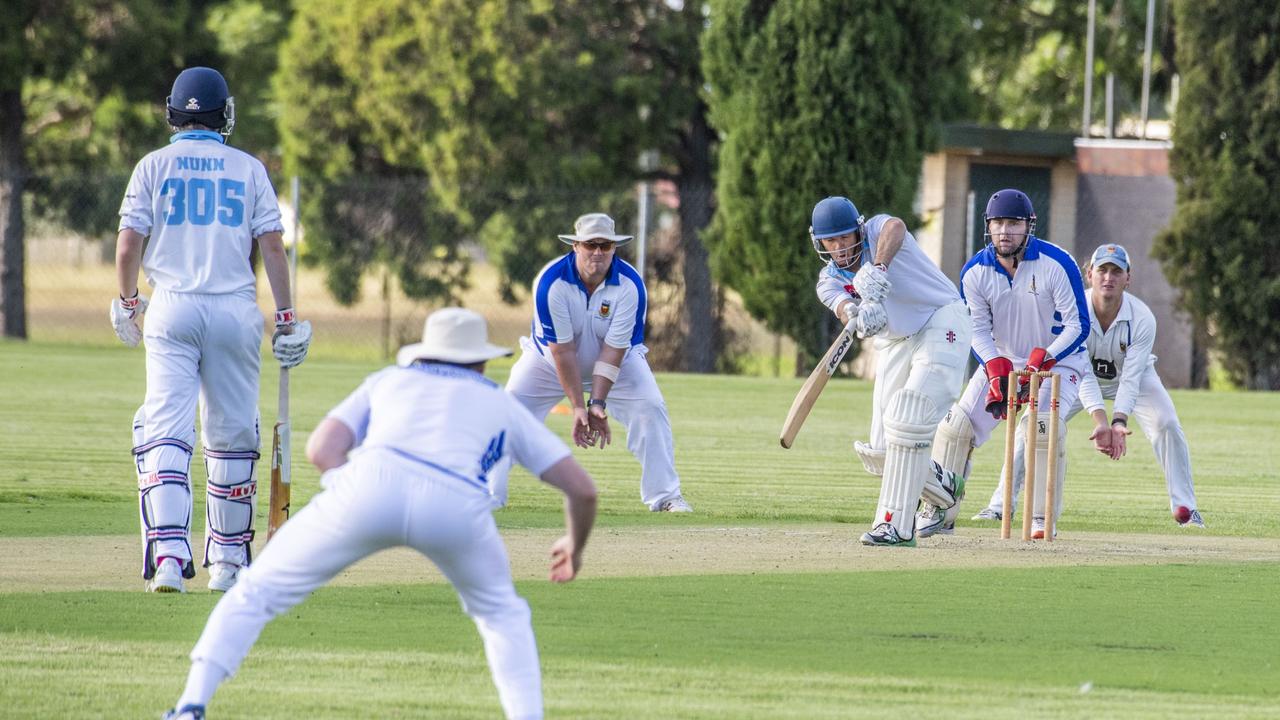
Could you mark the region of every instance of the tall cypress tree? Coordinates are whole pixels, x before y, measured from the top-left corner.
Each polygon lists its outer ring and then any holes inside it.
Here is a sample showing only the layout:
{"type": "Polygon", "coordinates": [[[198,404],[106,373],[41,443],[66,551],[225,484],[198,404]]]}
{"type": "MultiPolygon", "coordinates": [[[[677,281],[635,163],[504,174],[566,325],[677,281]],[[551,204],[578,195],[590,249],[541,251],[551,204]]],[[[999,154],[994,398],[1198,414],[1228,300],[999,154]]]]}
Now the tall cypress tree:
{"type": "Polygon", "coordinates": [[[827,195],[848,195],[865,215],[888,212],[910,220],[924,152],[934,139],[938,121],[964,111],[966,86],[961,59],[963,16],[946,0],[894,0],[768,3],[749,0],[714,0],[703,47],[712,125],[722,134],[718,181],[718,207],[710,235],[718,276],[741,294],[748,310],[773,330],[793,337],[810,359],[822,354],[834,322],[815,297],[814,283],[819,264],[807,234],[813,204],[827,195]]]}
{"type": "Polygon", "coordinates": [[[1181,75],[1181,98],[1175,113],[1171,162],[1177,189],[1177,207],[1170,227],[1158,238],[1155,250],[1171,283],[1182,291],[1181,306],[1207,327],[1225,368],[1235,381],[1250,389],[1280,389],[1280,207],[1275,201],[1276,188],[1280,186],[1280,6],[1269,0],[1222,4],[1180,0],[1174,6],[1177,31],[1176,61],[1181,75]]]}

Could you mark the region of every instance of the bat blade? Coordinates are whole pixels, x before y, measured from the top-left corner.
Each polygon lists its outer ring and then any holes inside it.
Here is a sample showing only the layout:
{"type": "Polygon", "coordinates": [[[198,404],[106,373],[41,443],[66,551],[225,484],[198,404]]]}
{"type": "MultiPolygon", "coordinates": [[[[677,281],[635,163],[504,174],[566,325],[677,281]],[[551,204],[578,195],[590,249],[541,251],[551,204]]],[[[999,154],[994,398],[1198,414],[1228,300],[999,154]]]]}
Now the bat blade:
{"type": "Polygon", "coordinates": [[[267,540],[269,541],[289,517],[291,496],[290,441],[291,431],[288,422],[279,422],[275,425],[273,436],[270,499],[267,540]]]}
{"type": "Polygon", "coordinates": [[[804,383],[793,402],[784,423],[780,436],[780,443],[783,448],[790,449],[800,429],[826,384],[854,342],[854,335],[851,329],[846,326],[836,338],[821,361],[814,369],[804,383]]]}

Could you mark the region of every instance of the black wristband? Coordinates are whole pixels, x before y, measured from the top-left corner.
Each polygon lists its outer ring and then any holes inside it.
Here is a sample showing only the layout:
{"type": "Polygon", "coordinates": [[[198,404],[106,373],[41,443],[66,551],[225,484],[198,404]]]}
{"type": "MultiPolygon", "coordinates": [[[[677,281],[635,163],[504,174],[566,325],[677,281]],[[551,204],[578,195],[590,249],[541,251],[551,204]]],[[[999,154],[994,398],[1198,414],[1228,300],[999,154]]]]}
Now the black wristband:
{"type": "Polygon", "coordinates": [[[1113,418],[1111,422],[1112,426],[1118,424],[1127,428],[1127,418],[1113,418]]]}
{"type": "Polygon", "coordinates": [[[599,405],[603,409],[607,409],[607,405],[605,399],[591,398],[588,403],[588,407],[599,405]]]}

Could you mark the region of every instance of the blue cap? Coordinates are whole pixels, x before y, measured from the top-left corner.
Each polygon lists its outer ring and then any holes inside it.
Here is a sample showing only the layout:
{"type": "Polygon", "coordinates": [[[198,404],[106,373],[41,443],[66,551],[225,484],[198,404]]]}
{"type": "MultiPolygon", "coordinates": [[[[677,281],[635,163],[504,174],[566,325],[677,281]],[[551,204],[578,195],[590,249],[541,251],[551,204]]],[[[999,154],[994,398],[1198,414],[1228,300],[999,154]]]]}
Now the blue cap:
{"type": "Polygon", "coordinates": [[[1114,264],[1122,270],[1128,272],[1130,268],[1128,254],[1123,246],[1116,244],[1106,244],[1098,247],[1093,254],[1091,261],[1091,266],[1096,268],[1108,263],[1114,264]]]}

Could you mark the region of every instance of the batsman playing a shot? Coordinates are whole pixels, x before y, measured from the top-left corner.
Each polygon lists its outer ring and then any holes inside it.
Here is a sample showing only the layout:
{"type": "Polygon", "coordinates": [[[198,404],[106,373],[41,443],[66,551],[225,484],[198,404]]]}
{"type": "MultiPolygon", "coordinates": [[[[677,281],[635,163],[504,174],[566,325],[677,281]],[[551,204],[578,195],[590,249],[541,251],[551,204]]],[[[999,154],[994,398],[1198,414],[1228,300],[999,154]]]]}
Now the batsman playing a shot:
{"type": "MultiPolygon", "coordinates": [[[[1021,191],[1006,188],[992,195],[984,212],[984,234],[989,244],[966,263],[961,273],[961,290],[968,305],[973,327],[973,352],[982,363],[957,404],[947,413],[934,442],[949,460],[946,470],[968,477],[971,451],[985,443],[1000,420],[1005,419],[1008,393],[1018,393],[1024,403],[1030,380],[1021,378],[1018,387],[1008,388],[1008,376],[1015,367],[1031,371],[1050,371],[1061,375],[1059,436],[1054,520],[1061,514],[1061,498],[1066,465],[1065,416],[1076,400],[1081,379],[1091,372],[1084,344],[1091,328],[1081,274],[1072,256],[1060,247],[1034,236],[1036,216],[1030,199],[1021,191]]],[[[960,505],[948,509],[931,504],[922,508],[921,536],[953,530],[960,505]]],[[[1044,488],[1049,443],[1047,422],[1040,422],[1036,432],[1037,472],[1036,487],[1044,488]]],[[[1103,412],[1094,414],[1096,426],[1091,438],[1100,451],[1109,447],[1111,432],[1103,412]]],[[[1032,527],[1033,537],[1044,538],[1044,494],[1036,493],[1032,527]]],[[[1050,381],[1040,383],[1039,406],[1049,409],[1050,381]]]]}
{"type": "MultiPolygon", "coordinates": [[[[1113,400],[1112,434],[1113,458],[1118,459],[1124,455],[1129,417],[1135,417],[1152,444],[1156,457],[1165,475],[1171,512],[1176,522],[1183,527],[1204,528],[1204,522],[1198,509],[1192,478],[1189,448],[1175,408],[1157,372],[1153,352],[1157,326],[1155,318],[1144,302],[1126,291],[1131,278],[1128,252],[1121,245],[1105,244],[1095,250],[1085,274],[1091,288],[1086,291],[1091,329],[1086,345],[1095,372],[1081,384],[1078,402],[1069,409],[1067,417],[1075,416],[1082,408],[1092,413],[1105,409],[1104,399],[1113,400]]],[[[1003,487],[998,485],[988,506],[974,520],[1001,520],[1003,511],[1003,487]]],[[[1014,498],[1020,493],[1024,481],[1022,459],[1026,438],[1018,434],[1014,465],[1014,498]]]]}
{"type": "Polygon", "coordinates": [[[817,297],[862,338],[876,337],[877,362],[869,443],[855,442],[854,447],[868,472],[882,476],[881,491],[871,529],[860,538],[865,545],[910,546],[916,545],[916,508],[922,495],[930,502],[949,509],[963,496],[963,479],[940,471],[936,446],[931,459],[930,448],[941,417],[959,395],[970,341],[971,323],[957,289],[920,248],[899,218],[880,213],[865,221],[849,198],[831,196],[817,203],[812,212],[811,239],[814,249],[825,262],[817,278],[817,297]]]}
{"type": "Polygon", "coordinates": [[[528,604],[515,592],[506,551],[492,515],[491,486],[504,482],[514,461],[565,494],[566,533],[551,545],[551,581],[572,581],[581,567],[582,553],[595,518],[597,493],[591,478],[573,458],[567,446],[512,397],[483,375],[487,360],[512,354],[508,349],[489,344],[486,323],[480,315],[459,307],[432,312],[425,324],[422,342],[401,348],[395,366],[374,373],[322,420],[307,442],[307,457],[321,472],[322,491],[286,523],[214,609],[191,655],[192,664],[184,692],[166,719],[201,720],[219,684],[235,673],[265,626],[352,564],[383,549],[408,546],[425,555],[451,582],[480,634],[505,716],[531,720],[543,717],[539,660],[528,604]]]}
{"type": "MultiPolygon", "coordinates": [[[[546,264],[533,283],[534,313],[530,336],[521,338],[522,355],[513,367],[506,388],[540,420],[563,398],[568,398],[573,414],[573,440],[578,447],[607,446],[612,438],[609,416],[611,412],[626,426],[627,447],[641,464],[640,497],[652,512],[693,512],[681,493],[680,479],[675,469],[673,435],[665,401],[645,357],[648,350],[643,343],[647,303],[646,287],[637,269],[616,255],[616,248],[633,238],[616,233],[613,219],[602,213],[589,213],[576,219],[573,234],[559,235],[561,241],[572,246],[572,251],[546,264]]],[[[495,501],[505,503],[505,489],[494,487],[495,501]]]]}
{"type": "Polygon", "coordinates": [[[293,367],[304,360],[310,340],[310,323],[297,323],[291,305],[288,263],[283,246],[281,217],[274,191],[261,161],[224,143],[234,127],[234,101],[220,72],[199,66],[179,73],[167,102],[167,119],[173,130],[168,146],[147,155],[135,167],[121,206],[116,258],[119,296],[111,302],[110,317],[119,340],[132,347],[145,339],[147,384],[144,403],[133,418],[133,451],[139,491],[143,557],[142,574],[152,592],[184,592],[184,580],[196,575],[190,538],[193,497],[189,472],[194,446],[197,397],[207,477],[205,566],[210,568],[209,589],[225,592],[251,559],[259,445],[258,415],[260,350],[264,321],[256,301],[256,277],[249,257],[256,240],[276,306],[273,352],[283,367],[293,367]],[[150,304],[137,287],[140,266],[154,290],[150,304]],[[138,325],[146,312],[145,330],[138,325]]]}

